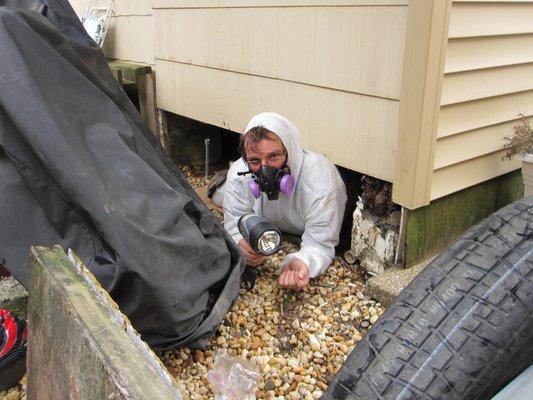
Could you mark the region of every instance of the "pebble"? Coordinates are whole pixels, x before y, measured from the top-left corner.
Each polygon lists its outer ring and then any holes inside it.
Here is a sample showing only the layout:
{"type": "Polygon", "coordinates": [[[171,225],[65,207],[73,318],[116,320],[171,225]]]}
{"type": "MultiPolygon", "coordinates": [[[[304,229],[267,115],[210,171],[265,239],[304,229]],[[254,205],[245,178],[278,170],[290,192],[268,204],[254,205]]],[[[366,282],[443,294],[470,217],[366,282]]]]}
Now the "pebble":
{"type": "Polygon", "coordinates": [[[317,339],[315,335],[311,334],[310,336],[309,334],[309,342],[310,346],[313,351],[317,351],[320,350],[321,344],[319,340],[317,339]]]}
{"type": "Polygon", "coordinates": [[[205,356],[203,352],[200,350],[195,350],[194,353],[194,358],[195,362],[197,362],[201,363],[205,360],[205,356]]]}
{"type": "Polygon", "coordinates": [[[203,395],[205,395],[209,393],[209,389],[205,386],[200,386],[198,390],[198,394],[203,395]]]}
{"type": "Polygon", "coordinates": [[[275,387],[275,382],[271,379],[270,379],[266,381],[264,386],[264,390],[268,392],[269,391],[274,390],[276,386],[275,387]]]}
{"type": "Polygon", "coordinates": [[[292,368],[295,368],[299,366],[299,361],[297,359],[293,358],[289,358],[287,362],[287,365],[292,368]]]}

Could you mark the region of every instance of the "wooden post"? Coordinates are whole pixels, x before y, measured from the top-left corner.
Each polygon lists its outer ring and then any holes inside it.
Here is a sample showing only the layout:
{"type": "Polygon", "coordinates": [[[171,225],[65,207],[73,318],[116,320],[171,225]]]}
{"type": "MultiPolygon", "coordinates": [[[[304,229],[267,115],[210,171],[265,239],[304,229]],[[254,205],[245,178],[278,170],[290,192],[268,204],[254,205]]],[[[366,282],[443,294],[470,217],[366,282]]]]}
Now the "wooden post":
{"type": "Polygon", "coordinates": [[[156,137],[158,136],[157,121],[157,115],[155,91],[155,81],[154,72],[139,74],[136,79],[139,97],[139,101],[140,113],[142,118],[156,137]]]}
{"type": "Polygon", "coordinates": [[[134,82],[137,88],[139,99],[139,110],[141,117],[155,136],[158,136],[156,99],[155,90],[155,76],[150,66],[124,62],[114,61],[110,61],[109,65],[112,71],[120,71],[120,78],[119,83],[134,82]]]}

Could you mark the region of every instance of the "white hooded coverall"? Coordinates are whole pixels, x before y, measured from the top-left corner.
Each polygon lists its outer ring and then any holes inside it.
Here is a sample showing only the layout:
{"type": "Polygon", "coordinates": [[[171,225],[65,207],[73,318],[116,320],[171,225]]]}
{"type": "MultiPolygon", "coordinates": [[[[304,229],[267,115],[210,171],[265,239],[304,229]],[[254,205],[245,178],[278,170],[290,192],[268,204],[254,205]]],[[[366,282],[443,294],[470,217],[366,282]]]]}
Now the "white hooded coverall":
{"type": "Polygon", "coordinates": [[[238,176],[237,172],[249,171],[248,166],[242,158],[232,164],[227,176],[227,180],[224,186],[224,227],[237,244],[242,237],[237,226],[238,219],[245,213],[253,212],[264,217],[284,232],[303,236],[300,250],[287,256],[282,265],[288,264],[295,256],[308,266],[311,278],[321,275],[331,263],[334,256],[334,247],[338,244],[339,236],[347,198],[344,184],[335,166],[323,156],[310,151],[303,150],[300,143],[298,131],[292,123],[280,115],[268,112],[259,114],[252,118],[245,129],[245,133],[254,127],[261,126],[274,133],[281,139],[287,151],[288,157],[287,163],[295,180],[295,188],[290,196],[280,193],[278,200],[269,201],[264,193],[259,199],[255,199],[246,182],[251,179],[250,175],[238,176]]]}

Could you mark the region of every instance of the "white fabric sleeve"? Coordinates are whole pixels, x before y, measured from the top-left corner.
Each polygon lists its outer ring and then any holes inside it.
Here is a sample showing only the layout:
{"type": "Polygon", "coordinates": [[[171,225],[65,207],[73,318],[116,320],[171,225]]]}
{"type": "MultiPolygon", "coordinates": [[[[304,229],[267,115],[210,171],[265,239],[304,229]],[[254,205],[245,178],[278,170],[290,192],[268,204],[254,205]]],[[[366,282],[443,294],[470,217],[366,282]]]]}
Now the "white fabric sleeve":
{"type": "Polygon", "coordinates": [[[224,227],[225,229],[236,243],[238,243],[242,237],[237,226],[238,221],[241,216],[247,213],[253,212],[254,201],[253,197],[246,188],[245,181],[238,177],[230,176],[228,172],[228,179],[225,184],[224,195],[224,227]]]}
{"type": "Polygon", "coordinates": [[[309,268],[311,278],[317,277],[323,273],[331,263],[335,253],[334,247],[338,244],[340,231],[346,203],[346,194],[343,185],[338,185],[334,190],[324,195],[317,198],[310,206],[305,219],[305,226],[300,250],[287,256],[284,262],[284,265],[288,264],[293,258],[297,258],[306,263],[309,268]]]}

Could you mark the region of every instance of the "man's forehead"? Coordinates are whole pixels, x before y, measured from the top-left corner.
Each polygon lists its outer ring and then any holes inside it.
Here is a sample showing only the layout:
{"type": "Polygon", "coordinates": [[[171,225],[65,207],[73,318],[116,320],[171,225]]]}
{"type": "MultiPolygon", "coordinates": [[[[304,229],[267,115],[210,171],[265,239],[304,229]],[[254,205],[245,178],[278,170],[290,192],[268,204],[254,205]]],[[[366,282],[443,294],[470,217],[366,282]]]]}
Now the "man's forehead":
{"type": "Polygon", "coordinates": [[[271,133],[267,139],[263,139],[256,143],[250,143],[252,142],[247,143],[246,148],[246,153],[249,155],[258,155],[275,152],[283,152],[284,148],[283,144],[280,138],[276,134],[271,133]]]}

